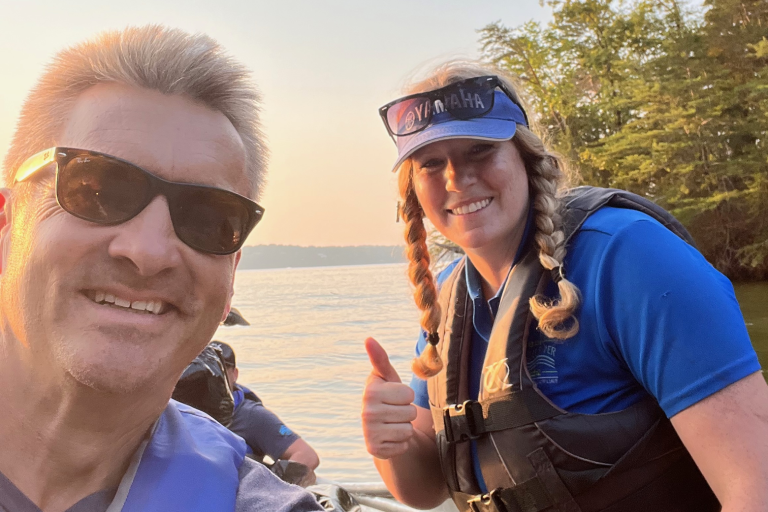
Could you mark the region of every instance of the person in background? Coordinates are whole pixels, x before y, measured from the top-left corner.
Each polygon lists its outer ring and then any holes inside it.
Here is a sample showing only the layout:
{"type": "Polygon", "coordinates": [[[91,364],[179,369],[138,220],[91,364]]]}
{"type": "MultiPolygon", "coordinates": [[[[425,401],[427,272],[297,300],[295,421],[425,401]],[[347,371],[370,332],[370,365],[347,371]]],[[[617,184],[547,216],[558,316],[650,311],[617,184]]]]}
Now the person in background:
{"type": "Polygon", "coordinates": [[[477,63],[453,61],[437,68],[399,98],[379,110],[399,153],[396,160],[412,285],[422,324],[410,386],[402,383],[383,348],[371,337],[365,343],[373,368],[364,390],[362,420],[366,444],[387,487],[399,501],[421,508],[433,508],[450,496],[461,511],[590,512],[604,511],[755,512],[768,510],[768,390],[730,282],[704,259],[681,224],[649,200],[623,191],[588,187],[566,190],[562,159],[548,150],[536,133],[511,80],[497,70],[477,63]],[[425,219],[466,254],[433,279],[426,240],[425,219]]]}
{"type": "Polygon", "coordinates": [[[0,510],[23,512],[314,511],[322,509],[308,492],[280,481],[261,464],[246,458],[246,442],[209,417],[170,399],[178,377],[208,343],[229,309],[241,246],[264,212],[254,200],[262,193],[266,152],[259,122],[260,97],[246,69],[211,38],[157,25],[107,32],[58,53],[27,98],[4,165],[5,199],[0,236],[0,389],[0,510]]]}
{"type": "Polygon", "coordinates": [[[298,462],[313,470],[317,468],[320,462],[318,455],[314,449],[281,421],[279,417],[265,407],[262,402],[251,390],[237,382],[239,371],[236,364],[236,356],[231,346],[221,341],[214,341],[210,344],[221,349],[228,380],[234,397],[234,411],[229,429],[242,437],[251,448],[255,456],[262,459],[266,456],[275,461],[279,459],[298,462]]]}

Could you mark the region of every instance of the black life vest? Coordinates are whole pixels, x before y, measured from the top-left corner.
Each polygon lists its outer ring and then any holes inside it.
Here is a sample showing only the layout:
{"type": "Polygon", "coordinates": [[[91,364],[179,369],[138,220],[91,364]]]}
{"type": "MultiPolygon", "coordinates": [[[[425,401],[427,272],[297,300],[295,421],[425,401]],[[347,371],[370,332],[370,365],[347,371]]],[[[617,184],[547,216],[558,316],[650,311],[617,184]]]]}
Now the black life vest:
{"type": "MultiPolygon", "coordinates": [[[[461,511],[538,512],[544,511],[581,512],[636,512],[645,511],[705,512],[721,510],[718,502],[657,402],[650,397],[622,411],[592,415],[571,413],[556,406],[539,391],[526,366],[526,351],[530,328],[535,325],[528,299],[546,288],[552,276],[540,266],[537,250],[531,246],[509,274],[495,319],[483,367],[479,397],[469,397],[469,360],[473,328],[473,311],[464,276],[464,259],[442,285],[439,298],[443,313],[438,349],[447,367],[427,383],[442,468],[453,499],[461,511]],[[483,477],[490,492],[482,496],[474,475],[469,440],[475,440],[483,477]]],[[[581,187],[571,190],[564,200],[564,226],[567,241],[577,232],[588,216],[605,205],[639,210],[656,219],[691,245],[694,241],[680,223],[657,205],[639,196],[620,190],[581,187]]]]}
{"type": "Polygon", "coordinates": [[[186,368],[179,379],[173,392],[172,398],[195,408],[208,414],[223,425],[228,427],[231,423],[234,407],[234,401],[227,377],[226,370],[221,349],[210,343],[186,368]]]}

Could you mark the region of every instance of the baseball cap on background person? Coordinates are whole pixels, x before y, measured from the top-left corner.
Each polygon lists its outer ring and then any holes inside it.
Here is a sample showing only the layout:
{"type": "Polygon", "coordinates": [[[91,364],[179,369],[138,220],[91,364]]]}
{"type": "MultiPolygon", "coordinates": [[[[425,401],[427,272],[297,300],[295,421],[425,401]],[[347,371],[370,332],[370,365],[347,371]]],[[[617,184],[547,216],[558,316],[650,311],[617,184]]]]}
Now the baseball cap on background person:
{"type": "Polygon", "coordinates": [[[232,368],[236,367],[236,359],[235,354],[231,346],[224,342],[213,340],[209,345],[220,349],[222,355],[222,359],[225,365],[232,368]]]}

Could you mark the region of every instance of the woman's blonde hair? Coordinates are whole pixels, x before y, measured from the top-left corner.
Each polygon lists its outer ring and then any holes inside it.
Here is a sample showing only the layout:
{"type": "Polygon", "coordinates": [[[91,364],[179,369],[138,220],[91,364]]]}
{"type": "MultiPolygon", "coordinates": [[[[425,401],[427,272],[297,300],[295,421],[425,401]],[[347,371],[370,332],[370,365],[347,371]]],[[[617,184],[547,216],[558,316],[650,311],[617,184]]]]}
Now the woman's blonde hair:
{"type": "MultiPolygon", "coordinates": [[[[534,240],[538,248],[541,265],[559,276],[564,276],[562,269],[566,250],[558,191],[566,186],[567,180],[560,157],[547,150],[543,141],[530,129],[519,124],[512,140],[520,153],[526,168],[535,227],[534,240]]],[[[415,288],[414,293],[415,302],[422,312],[421,325],[428,334],[428,343],[421,355],[413,361],[412,369],[419,378],[427,378],[437,374],[442,368],[443,364],[436,348],[441,314],[436,284],[430,269],[430,260],[426,242],[427,233],[423,221],[424,214],[416,195],[413,183],[413,167],[410,157],[400,166],[398,179],[401,198],[401,215],[405,224],[406,253],[409,260],[409,277],[415,288]]],[[[575,313],[580,301],[579,289],[563,277],[557,283],[560,297],[553,299],[537,296],[530,298],[530,307],[541,331],[550,338],[565,339],[577,334],[579,326],[575,313]]],[[[466,79],[478,76],[495,75],[504,83],[517,101],[522,104],[516,92],[515,81],[498,70],[475,62],[449,61],[436,68],[428,77],[408,87],[406,94],[429,91],[466,79]]]]}

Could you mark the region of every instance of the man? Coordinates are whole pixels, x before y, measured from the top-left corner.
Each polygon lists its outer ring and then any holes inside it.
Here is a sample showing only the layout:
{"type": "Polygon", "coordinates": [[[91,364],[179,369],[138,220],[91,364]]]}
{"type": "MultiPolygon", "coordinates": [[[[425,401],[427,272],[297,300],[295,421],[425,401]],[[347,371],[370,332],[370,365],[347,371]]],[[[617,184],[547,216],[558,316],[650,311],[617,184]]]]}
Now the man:
{"type": "Polygon", "coordinates": [[[210,343],[220,348],[223,356],[227,376],[234,398],[234,413],[229,428],[243,438],[252,449],[255,455],[261,458],[268,456],[274,460],[280,459],[298,462],[314,470],[319,464],[319,458],[314,449],[281,421],[279,417],[266,408],[258,397],[249,389],[236,383],[240,373],[237,367],[235,354],[231,346],[223,342],[215,341],[210,343]]]}
{"type": "Polygon", "coordinates": [[[265,154],[258,119],[259,98],[244,68],[233,60],[209,37],[153,26],[108,33],[59,53],[26,101],[4,167],[5,224],[0,235],[2,261],[0,313],[0,510],[19,512],[322,510],[307,493],[281,483],[262,466],[244,459],[245,443],[209,418],[169,399],[179,375],[205,346],[229,310],[240,246],[263,212],[254,201],[262,189],[265,154]]]}

